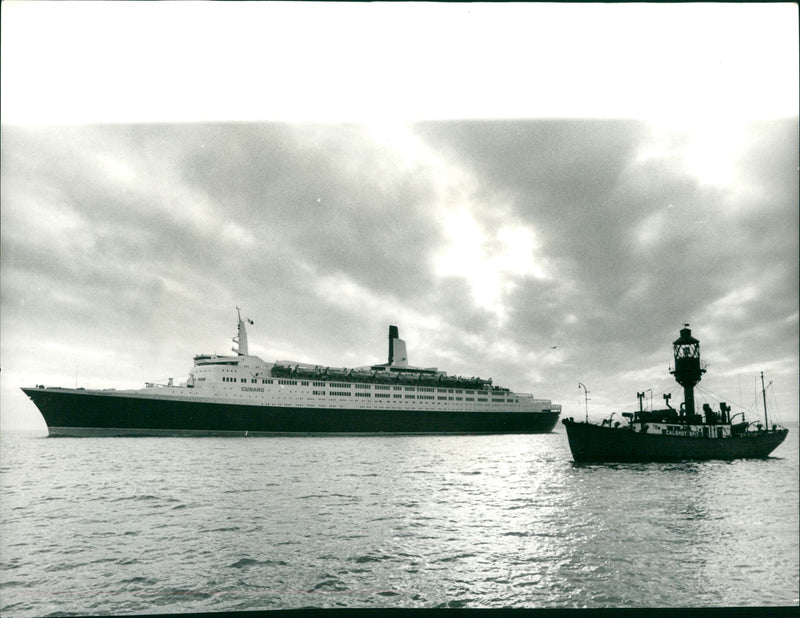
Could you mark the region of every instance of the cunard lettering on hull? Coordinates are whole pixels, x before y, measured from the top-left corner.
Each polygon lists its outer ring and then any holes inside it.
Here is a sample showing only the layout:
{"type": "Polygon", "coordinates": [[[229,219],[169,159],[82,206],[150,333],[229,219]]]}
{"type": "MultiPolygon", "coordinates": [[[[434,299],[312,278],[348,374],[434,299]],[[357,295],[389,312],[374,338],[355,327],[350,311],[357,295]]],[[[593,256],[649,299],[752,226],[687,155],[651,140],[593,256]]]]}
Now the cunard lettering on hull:
{"type": "Polygon", "coordinates": [[[247,325],[254,323],[239,314],[237,336],[233,338],[235,356],[198,354],[186,383],[148,384],[141,390],[86,390],[39,386],[22,388],[43,415],[51,435],[247,435],[302,434],[401,434],[532,433],[551,432],[562,408],[553,402],[493,385],[491,378],[453,376],[437,369],[410,366],[405,344],[396,326],[389,326],[389,354],[387,363],[353,368],[320,366],[292,361],[266,362],[248,351],[247,325]]]}

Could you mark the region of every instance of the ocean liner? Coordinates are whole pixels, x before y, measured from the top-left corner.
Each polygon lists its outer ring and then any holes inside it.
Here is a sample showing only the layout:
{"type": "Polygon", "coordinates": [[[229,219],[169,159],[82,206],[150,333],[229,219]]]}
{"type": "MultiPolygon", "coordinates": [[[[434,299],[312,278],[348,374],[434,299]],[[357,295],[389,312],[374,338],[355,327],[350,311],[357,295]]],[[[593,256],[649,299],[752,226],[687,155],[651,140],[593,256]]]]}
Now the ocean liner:
{"type": "Polygon", "coordinates": [[[599,423],[579,422],[569,417],[562,421],[566,428],[570,448],[575,462],[635,462],[755,458],[765,458],[782,443],[788,434],[788,430],[775,424],[770,427],[767,418],[766,399],[762,373],[762,393],[764,401],[764,423],[735,420],[740,414],[731,415],[731,407],[725,402],[719,402],[719,413],[707,403],[702,405],[703,415],[695,413],[694,388],[705,372],[700,360],[700,344],[686,324],[673,344],[675,368],[671,372],[684,391],[684,402],[678,411],[669,405],[670,394],[664,394],[667,409],[647,411],[642,409],[643,393],[639,393],[639,412],[622,412],[627,424],[616,421],[613,426],[611,417],[599,423]]]}
{"type": "Polygon", "coordinates": [[[132,390],[67,388],[38,386],[22,388],[44,416],[50,436],[220,436],[363,434],[461,434],[540,433],[551,432],[560,415],[560,405],[493,385],[491,379],[453,376],[436,369],[409,366],[405,345],[396,326],[389,326],[389,362],[356,368],[336,368],[291,361],[266,362],[248,352],[247,325],[254,323],[238,314],[238,335],[233,338],[235,355],[200,354],[194,357],[194,365],[185,383],[145,384],[145,388],[132,390]]]}

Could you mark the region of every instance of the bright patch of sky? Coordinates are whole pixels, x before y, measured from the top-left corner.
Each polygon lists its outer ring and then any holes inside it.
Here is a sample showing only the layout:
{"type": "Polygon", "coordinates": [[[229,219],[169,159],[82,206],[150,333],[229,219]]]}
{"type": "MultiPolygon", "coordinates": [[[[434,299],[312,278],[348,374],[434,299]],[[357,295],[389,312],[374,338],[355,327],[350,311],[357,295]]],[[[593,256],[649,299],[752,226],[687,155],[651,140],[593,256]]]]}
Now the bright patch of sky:
{"type": "Polygon", "coordinates": [[[478,223],[473,215],[465,208],[448,216],[444,224],[444,234],[448,242],[446,247],[436,260],[436,271],[438,275],[464,277],[469,282],[475,303],[479,306],[492,312],[501,326],[507,317],[504,305],[504,296],[513,292],[515,287],[514,276],[530,275],[541,279],[545,276],[534,255],[535,245],[533,231],[523,226],[501,227],[492,238],[478,223]]]}
{"type": "MultiPolygon", "coordinates": [[[[401,123],[373,122],[368,125],[376,142],[393,152],[405,170],[427,169],[435,180],[436,203],[430,204],[431,215],[440,218],[445,244],[433,258],[435,273],[442,277],[460,277],[468,282],[476,305],[490,312],[501,326],[507,317],[504,297],[514,292],[516,278],[527,276],[545,278],[542,266],[544,259],[536,254],[538,248],[533,230],[521,223],[507,220],[494,230],[489,230],[474,213],[484,211],[487,207],[475,195],[479,187],[479,181],[453,161],[449,161],[414,134],[409,126],[401,123]]],[[[491,211],[501,214],[509,209],[502,196],[493,196],[495,203],[487,205],[491,211]]]]}
{"type": "Polygon", "coordinates": [[[642,147],[638,157],[639,163],[675,159],[681,162],[683,169],[702,183],[723,188],[729,187],[735,179],[736,167],[745,145],[747,125],[751,118],[744,117],[734,118],[708,118],[704,116],[698,116],[693,119],[686,118],[678,125],[671,122],[651,124],[651,141],[642,147]]]}

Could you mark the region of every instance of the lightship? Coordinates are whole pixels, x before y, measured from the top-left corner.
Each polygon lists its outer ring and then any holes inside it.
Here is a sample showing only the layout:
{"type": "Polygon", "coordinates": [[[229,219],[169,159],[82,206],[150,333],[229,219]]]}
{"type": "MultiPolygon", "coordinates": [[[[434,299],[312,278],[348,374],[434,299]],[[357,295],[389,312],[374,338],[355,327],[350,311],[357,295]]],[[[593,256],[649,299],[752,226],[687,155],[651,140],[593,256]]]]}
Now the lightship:
{"type": "MultiPolygon", "coordinates": [[[[754,458],[765,458],[785,440],[788,430],[775,424],[770,427],[766,415],[766,397],[764,396],[765,423],[740,421],[734,422],[735,418],[726,402],[721,402],[719,413],[708,404],[703,404],[703,414],[696,414],[694,388],[706,370],[701,364],[699,342],[686,324],[673,344],[674,368],[671,373],[684,390],[684,402],[678,411],[669,405],[669,396],[665,394],[666,410],[642,411],[641,400],[644,393],[639,393],[640,411],[632,413],[626,411],[621,415],[628,423],[616,421],[612,427],[610,418],[599,424],[575,421],[573,417],[562,420],[566,428],[570,448],[575,462],[634,462],[754,458]]],[[[762,394],[764,393],[762,372],[762,394]]]]}

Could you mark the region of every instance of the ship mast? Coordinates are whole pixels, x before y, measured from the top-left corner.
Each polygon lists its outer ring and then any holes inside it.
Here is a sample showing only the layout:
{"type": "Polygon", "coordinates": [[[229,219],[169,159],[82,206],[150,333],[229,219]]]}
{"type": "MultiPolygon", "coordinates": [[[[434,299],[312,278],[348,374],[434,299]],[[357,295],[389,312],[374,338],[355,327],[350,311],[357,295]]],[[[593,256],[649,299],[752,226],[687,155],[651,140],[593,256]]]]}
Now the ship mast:
{"type": "Polygon", "coordinates": [[[245,320],[251,324],[254,322],[248,318],[242,319],[240,309],[237,305],[238,325],[238,332],[237,336],[232,338],[233,342],[238,346],[231,349],[240,356],[248,356],[248,345],[246,328],[245,324],[245,320]]]}
{"type": "Polygon", "coordinates": [[[764,382],[764,375],[762,370],[761,374],[762,390],[763,403],[764,407],[765,424],[764,426],[766,431],[768,429],[767,410],[766,398],[764,382]]]}
{"type": "Polygon", "coordinates": [[[584,389],[585,401],[585,405],[586,421],[588,424],[588,389],[582,383],[578,383],[578,387],[584,389]]]}
{"type": "Polygon", "coordinates": [[[684,387],[684,394],[686,423],[692,423],[695,415],[695,408],[693,388],[700,381],[705,369],[701,369],[700,358],[699,340],[691,336],[691,330],[688,328],[689,324],[685,324],[684,328],[680,330],[680,337],[673,342],[674,352],[675,369],[671,372],[674,376],[676,381],[684,387]]]}

